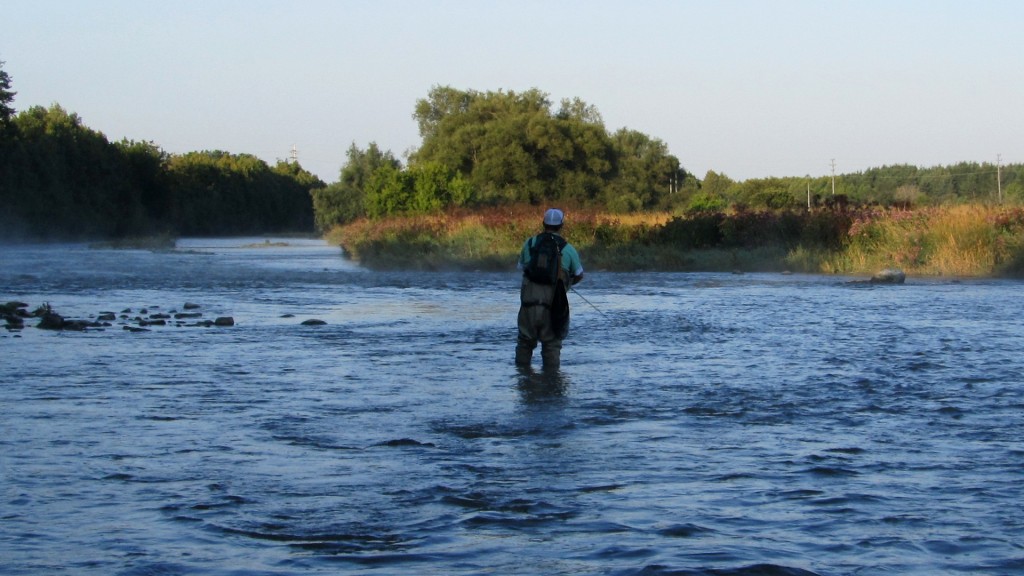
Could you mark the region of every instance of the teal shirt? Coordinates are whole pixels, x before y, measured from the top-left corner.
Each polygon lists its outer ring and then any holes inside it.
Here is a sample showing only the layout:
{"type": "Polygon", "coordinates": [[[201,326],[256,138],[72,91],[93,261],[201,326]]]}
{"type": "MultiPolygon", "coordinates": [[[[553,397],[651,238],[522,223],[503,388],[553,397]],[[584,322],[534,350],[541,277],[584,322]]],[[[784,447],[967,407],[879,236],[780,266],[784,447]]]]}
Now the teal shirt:
{"type": "MultiPolygon", "coordinates": [[[[575,277],[583,274],[583,267],[578,252],[571,244],[567,243],[562,250],[561,254],[562,258],[561,264],[563,269],[569,272],[570,277],[575,277]]],[[[522,248],[517,266],[519,270],[525,269],[530,260],[530,249],[536,241],[537,237],[535,236],[527,239],[522,248]]]]}

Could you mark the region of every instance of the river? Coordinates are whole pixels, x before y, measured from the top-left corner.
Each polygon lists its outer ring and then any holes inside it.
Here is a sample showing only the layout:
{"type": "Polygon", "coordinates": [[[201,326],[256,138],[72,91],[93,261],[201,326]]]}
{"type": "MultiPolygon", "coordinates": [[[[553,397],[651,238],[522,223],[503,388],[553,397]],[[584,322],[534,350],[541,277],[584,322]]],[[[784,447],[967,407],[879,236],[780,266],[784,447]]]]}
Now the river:
{"type": "Polygon", "coordinates": [[[845,277],[769,274],[613,273],[591,270],[571,297],[572,327],[556,374],[513,367],[518,290],[517,273],[369,272],[342,258],[339,250],[312,239],[181,239],[176,251],[100,250],[77,244],[0,246],[0,300],[49,305],[67,318],[95,319],[102,311],[118,315],[107,327],[76,331],[42,331],[31,319],[22,330],[0,332],[0,487],[0,573],[112,575],[486,574],[731,575],[1019,574],[1024,572],[1024,282],[1002,280],[910,279],[902,286],[867,285],[845,277]],[[205,318],[232,317],[234,326],[195,326],[193,318],[133,331],[141,317],[181,313],[188,302],[205,318]]]}

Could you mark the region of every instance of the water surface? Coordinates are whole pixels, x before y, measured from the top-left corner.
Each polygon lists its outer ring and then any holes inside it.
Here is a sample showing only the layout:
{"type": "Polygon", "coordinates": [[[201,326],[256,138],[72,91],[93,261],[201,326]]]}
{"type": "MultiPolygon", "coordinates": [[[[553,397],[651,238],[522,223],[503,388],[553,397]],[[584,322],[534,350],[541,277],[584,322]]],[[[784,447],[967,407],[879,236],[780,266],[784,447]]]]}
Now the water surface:
{"type": "Polygon", "coordinates": [[[605,273],[591,270],[572,296],[572,330],[557,374],[518,370],[512,365],[519,281],[515,273],[378,273],[362,270],[319,241],[249,239],[181,241],[176,252],[92,250],[80,245],[0,247],[0,299],[50,305],[66,317],[91,318],[103,311],[132,311],[103,330],[52,332],[29,327],[0,335],[0,366],[8,377],[0,389],[0,572],[11,574],[1013,574],[1024,572],[1023,445],[1024,302],[1019,281],[911,280],[905,286],[869,286],[838,277],[762,274],[605,273]],[[182,310],[186,302],[199,304],[204,317],[233,316],[235,327],[164,326],[137,333],[123,330],[139,314],[182,310]]]}

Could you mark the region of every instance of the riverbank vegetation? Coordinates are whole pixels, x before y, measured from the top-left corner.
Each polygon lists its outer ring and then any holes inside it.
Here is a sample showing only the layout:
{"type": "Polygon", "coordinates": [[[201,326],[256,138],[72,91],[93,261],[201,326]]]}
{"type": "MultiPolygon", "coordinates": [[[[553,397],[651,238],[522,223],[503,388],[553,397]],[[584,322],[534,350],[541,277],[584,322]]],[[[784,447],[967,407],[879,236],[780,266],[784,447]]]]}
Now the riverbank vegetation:
{"type": "MultiPolygon", "coordinates": [[[[914,276],[1024,276],[1024,207],[961,205],[916,209],[884,208],[709,212],[675,215],[664,212],[623,215],[584,209],[568,210],[565,235],[583,255],[588,270],[766,271],[869,275],[886,268],[899,268],[914,276]]],[[[327,238],[345,249],[348,255],[370,268],[513,270],[523,240],[540,231],[539,209],[528,205],[472,211],[452,211],[430,215],[396,217],[380,220],[366,218],[332,230],[327,238]]]]}
{"type": "Polygon", "coordinates": [[[111,141],[56,104],[15,112],[12,83],[0,66],[0,239],[112,240],[112,244],[168,246],[179,235],[232,235],[278,233],[322,233],[368,267],[503,269],[513,265],[523,239],[536,232],[543,207],[558,206],[569,211],[566,235],[583,253],[589,270],[767,270],[859,274],[893,266],[924,275],[1021,275],[1024,164],[965,163],[925,168],[897,164],[834,176],[771,177],[738,181],[709,169],[702,179],[687,171],[662,140],[630,129],[607,130],[597,108],[575,97],[555,104],[541,90],[480,92],[437,85],[413,107],[422,142],[402,159],[372,143],[348,148],[337,182],[328,185],[293,161],[270,165],[252,155],[212,151],[169,154],[151,142],[111,141]]]}

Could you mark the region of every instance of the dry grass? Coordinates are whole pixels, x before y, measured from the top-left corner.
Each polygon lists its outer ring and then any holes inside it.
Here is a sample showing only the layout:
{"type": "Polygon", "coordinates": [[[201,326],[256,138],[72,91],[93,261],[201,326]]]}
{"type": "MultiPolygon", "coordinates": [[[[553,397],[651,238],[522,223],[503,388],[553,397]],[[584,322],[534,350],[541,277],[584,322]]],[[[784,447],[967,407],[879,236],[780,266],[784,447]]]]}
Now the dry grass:
{"type": "MultiPolygon", "coordinates": [[[[781,222],[771,216],[727,215],[712,231],[746,230],[745,234],[723,234],[720,238],[742,238],[741,244],[722,245],[680,244],[682,236],[664,233],[668,225],[679,227],[680,221],[668,213],[609,214],[591,210],[566,210],[565,237],[579,249],[589,270],[622,270],[645,269],[691,271],[769,270],[843,274],[872,274],[884,268],[902,268],[908,275],[959,276],[1024,275],[1024,209],[971,205],[910,210],[868,210],[839,217],[788,218],[787,223],[802,222],[805,229],[796,233],[797,241],[766,240],[761,232],[781,222]]],[[[523,240],[541,230],[542,207],[514,206],[373,221],[361,220],[330,231],[327,239],[344,247],[349,255],[369,268],[458,269],[500,270],[513,268],[523,240]]]]}
{"type": "Polygon", "coordinates": [[[947,276],[982,276],[1016,274],[1021,258],[1021,241],[1024,236],[1024,217],[1020,209],[973,205],[961,205],[910,211],[875,212],[856,221],[849,231],[850,240],[845,249],[832,255],[824,267],[826,272],[866,273],[889,267],[897,267],[912,275],[947,276]]]}

